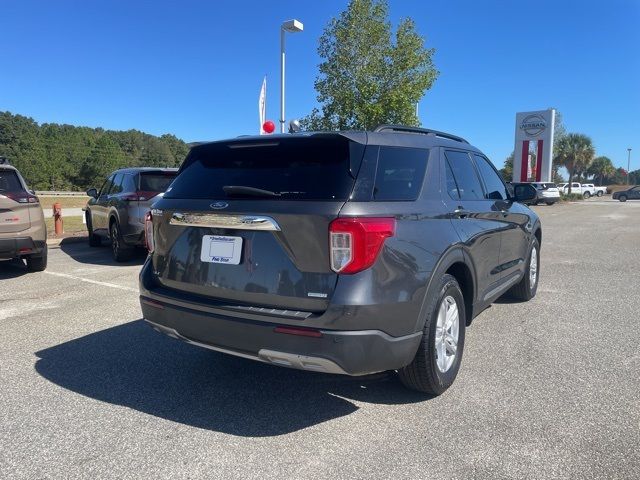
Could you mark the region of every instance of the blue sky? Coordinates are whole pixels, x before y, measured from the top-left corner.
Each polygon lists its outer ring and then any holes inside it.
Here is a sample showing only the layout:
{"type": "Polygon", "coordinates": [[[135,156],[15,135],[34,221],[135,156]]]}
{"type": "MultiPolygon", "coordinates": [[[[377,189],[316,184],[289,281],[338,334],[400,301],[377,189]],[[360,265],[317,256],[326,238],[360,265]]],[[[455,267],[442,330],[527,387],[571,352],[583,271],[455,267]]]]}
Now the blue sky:
{"type": "MultiPolygon", "coordinates": [[[[268,74],[267,117],[277,122],[279,111],[279,24],[294,17],[304,22],[304,32],[287,37],[287,118],[303,117],[316,104],[313,86],[319,60],[316,51],[318,39],[329,19],[345,8],[347,1],[308,2],[283,0],[271,1],[89,1],[3,0],[2,5],[0,53],[0,109],[27,115],[39,122],[55,122],[118,129],[139,129],[153,134],[172,133],[188,141],[215,139],[258,131],[257,100],[263,74],[268,74]]],[[[429,47],[436,47],[435,64],[441,73],[436,83],[419,104],[422,125],[462,135],[488,154],[499,167],[513,148],[515,112],[556,107],[562,112],[566,129],[591,135],[599,155],[608,155],[616,165],[626,167],[627,147],[633,147],[631,170],[640,168],[640,0],[579,1],[559,0],[533,0],[529,2],[389,0],[391,21],[412,16],[429,47]]]]}

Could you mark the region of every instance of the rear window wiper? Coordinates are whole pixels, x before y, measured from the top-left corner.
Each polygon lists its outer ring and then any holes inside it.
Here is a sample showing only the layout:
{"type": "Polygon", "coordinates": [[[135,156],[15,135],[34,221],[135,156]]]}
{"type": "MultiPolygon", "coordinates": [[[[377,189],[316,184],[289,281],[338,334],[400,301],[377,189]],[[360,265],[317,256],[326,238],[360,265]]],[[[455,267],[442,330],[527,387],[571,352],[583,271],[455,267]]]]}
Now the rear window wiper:
{"type": "Polygon", "coordinates": [[[223,186],[222,188],[227,196],[243,196],[266,197],[280,197],[282,193],[275,192],[268,190],[253,187],[245,186],[223,186]]]}

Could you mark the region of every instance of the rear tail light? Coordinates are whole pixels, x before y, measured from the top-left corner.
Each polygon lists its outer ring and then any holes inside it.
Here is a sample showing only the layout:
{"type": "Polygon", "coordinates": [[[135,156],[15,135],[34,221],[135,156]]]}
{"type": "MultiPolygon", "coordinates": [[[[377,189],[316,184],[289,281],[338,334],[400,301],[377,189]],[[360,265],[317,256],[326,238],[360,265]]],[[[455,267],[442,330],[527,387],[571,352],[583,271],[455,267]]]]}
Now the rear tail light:
{"type": "Polygon", "coordinates": [[[145,201],[157,196],[159,192],[147,191],[136,191],[136,192],[128,194],[122,197],[124,201],[145,201]]]}
{"type": "Polygon", "coordinates": [[[25,204],[29,203],[34,204],[40,203],[37,197],[27,192],[6,192],[2,195],[13,200],[19,203],[25,204]]]}
{"type": "Polygon", "coordinates": [[[329,228],[331,269],[337,273],[348,274],[353,274],[371,267],[377,259],[386,238],[395,236],[395,218],[378,218],[364,217],[362,218],[340,218],[332,221],[329,228]]]}
{"type": "Polygon", "coordinates": [[[149,253],[153,253],[154,249],[155,249],[153,227],[153,216],[150,210],[145,217],[145,241],[147,249],[149,253]]]}

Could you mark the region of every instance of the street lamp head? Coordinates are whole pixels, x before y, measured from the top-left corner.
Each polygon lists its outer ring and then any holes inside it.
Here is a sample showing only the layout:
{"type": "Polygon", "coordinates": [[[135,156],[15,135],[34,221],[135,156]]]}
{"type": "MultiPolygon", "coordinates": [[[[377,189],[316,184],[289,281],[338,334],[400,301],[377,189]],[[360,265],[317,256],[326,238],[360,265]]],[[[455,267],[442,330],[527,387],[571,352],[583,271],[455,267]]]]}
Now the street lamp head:
{"type": "Polygon", "coordinates": [[[303,30],[303,23],[297,20],[293,19],[283,22],[281,26],[281,29],[287,32],[292,33],[302,32],[303,30]]]}

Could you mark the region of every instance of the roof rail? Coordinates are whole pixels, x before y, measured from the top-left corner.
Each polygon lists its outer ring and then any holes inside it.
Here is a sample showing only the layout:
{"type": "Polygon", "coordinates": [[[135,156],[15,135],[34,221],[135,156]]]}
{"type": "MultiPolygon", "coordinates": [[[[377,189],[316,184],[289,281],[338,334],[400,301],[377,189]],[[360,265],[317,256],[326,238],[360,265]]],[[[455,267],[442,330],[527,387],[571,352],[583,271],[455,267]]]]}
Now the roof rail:
{"type": "Polygon", "coordinates": [[[428,129],[424,128],[407,126],[401,125],[390,125],[384,124],[375,128],[373,131],[378,133],[380,132],[391,131],[409,133],[414,133],[427,135],[450,139],[456,141],[469,144],[467,140],[461,137],[435,130],[428,129]]]}

